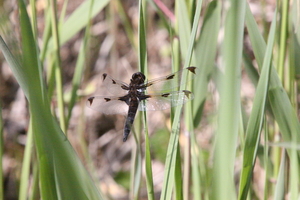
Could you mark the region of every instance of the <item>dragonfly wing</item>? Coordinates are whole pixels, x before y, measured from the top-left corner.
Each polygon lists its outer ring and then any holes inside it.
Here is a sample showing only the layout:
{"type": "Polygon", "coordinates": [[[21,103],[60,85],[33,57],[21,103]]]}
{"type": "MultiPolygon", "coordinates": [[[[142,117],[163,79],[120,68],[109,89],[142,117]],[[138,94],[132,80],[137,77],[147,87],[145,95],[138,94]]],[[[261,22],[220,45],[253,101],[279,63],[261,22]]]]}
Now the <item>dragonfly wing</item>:
{"type": "Polygon", "coordinates": [[[87,99],[86,105],[90,108],[94,110],[96,110],[104,114],[109,114],[107,115],[114,114],[127,114],[128,110],[128,106],[126,102],[122,100],[121,101],[119,97],[111,96],[94,96],[87,99]]]}
{"type": "Polygon", "coordinates": [[[181,83],[181,78],[183,73],[187,72],[188,76],[187,82],[191,81],[194,78],[199,74],[200,74],[200,69],[196,67],[190,67],[186,68],[166,76],[151,80],[141,85],[141,88],[147,88],[148,91],[168,91],[168,90],[177,88],[182,84],[187,84],[185,83],[181,83]]]}
{"type": "Polygon", "coordinates": [[[181,105],[193,99],[194,97],[192,92],[185,90],[180,90],[182,91],[177,91],[166,93],[157,94],[153,94],[143,95],[146,97],[140,102],[139,106],[139,110],[141,111],[156,110],[163,110],[168,109],[171,107],[181,105]]]}
{"type": "Polygon", "coordinates": [[[127,94],[129,89],[129,85],[119,80],[115,79],[107,74],[105,72],[102,76],[103,80],[103,84],[102,85],[106,88],[108,92],[114,95],[118,95],[118,96],[127,94]]]}

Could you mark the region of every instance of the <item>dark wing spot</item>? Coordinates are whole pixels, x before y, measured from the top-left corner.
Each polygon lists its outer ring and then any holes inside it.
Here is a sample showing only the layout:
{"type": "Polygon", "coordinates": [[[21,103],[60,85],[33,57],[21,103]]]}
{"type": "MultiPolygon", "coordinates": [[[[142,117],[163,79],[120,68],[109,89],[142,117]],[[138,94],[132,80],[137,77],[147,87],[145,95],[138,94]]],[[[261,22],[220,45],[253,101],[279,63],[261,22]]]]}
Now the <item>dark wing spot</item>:
{"type": "Polygon", "coordinates": [[[169,93],[165,93],[160,96],[164,97],[167,97],[171,94],[169,93]]]}
{"type": "Polygon", "coordinates": [[[166,78],[167,80],[172,79],[173,79],[175,75],[173,75],[175,74],[171,75],[166,78]]]}
{"type": "Polygon", "coordinates": [[[117,99],[126,103],[128,106],[130,103],[130,97],[127,95],[120,97],[117,99]]]}
{"type": "Polygon", "coordinates": [[[106,79],[107,75],[105,72],[102,76],[103,76],[103,81],[106,79]]]}
{"type": "Polygon", "coordinates": [[[112,79],[112,83],[115,84],[116,84],[116,81],[112,79]]]}
{"type": "Polygon", "coordinates": [[[94,98],[95,97],[92,97],[88,98],[88,99],[90,106],[92,105],[94,98]]]}
{"type": "Polygon", "coordinates": [[[187,69],[194,74],[197,73],[195,72],[196,68],[196,67],[191,66],[193,67],[188,67],[187,69]]]}
{"type": "Polygon", "coordinates": [[[187,96],[189,98],[191,97],[189,96],[193,93],[187,90],[183,90],[183,91],[186,97],[187,96]]]}
{"type": "Polygon", "coordinates": [[[112,100],[109,98],[104,98],[104,100],[107,102],[112,100]]]}

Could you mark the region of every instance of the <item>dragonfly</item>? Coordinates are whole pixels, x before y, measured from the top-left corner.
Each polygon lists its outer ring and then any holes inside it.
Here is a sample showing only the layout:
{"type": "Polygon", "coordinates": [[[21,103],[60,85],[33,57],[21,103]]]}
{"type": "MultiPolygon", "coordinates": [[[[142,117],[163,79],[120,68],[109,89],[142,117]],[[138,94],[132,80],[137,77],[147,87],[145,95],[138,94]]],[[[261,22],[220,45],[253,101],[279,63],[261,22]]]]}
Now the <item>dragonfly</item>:
{"type": "Polygon", "coordinates": [[[102,75],[103,85],[112,96],[92,96],[87,99],[87,107],[107,115],[114,114],[122,114],[127,115],[124,126],[123,138],[123,142],[126,142],[131,130],[137,111],[164,110],[174,106],[181,105],[193,99],[194,97],[192,92],[187,90],[178,90],[182,83],[180,82],[182,75],[185,71],[188,75],[188,79],[187,82],[193,79],[197,75],[199,74],[199,68],[191,66],[171,74],[158,78],[146,81],[146,77],[143,73],[139,72],[134,73],[131,78],[129,84],[113,78],[105,73],[102,75]]]}

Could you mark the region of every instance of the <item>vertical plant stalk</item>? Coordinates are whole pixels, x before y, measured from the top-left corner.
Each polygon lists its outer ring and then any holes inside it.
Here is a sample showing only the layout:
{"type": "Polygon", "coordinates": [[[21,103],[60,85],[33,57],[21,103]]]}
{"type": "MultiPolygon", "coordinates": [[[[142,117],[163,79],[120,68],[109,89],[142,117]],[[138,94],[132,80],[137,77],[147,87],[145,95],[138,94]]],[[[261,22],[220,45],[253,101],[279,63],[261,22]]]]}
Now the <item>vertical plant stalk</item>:
{"type": "Polygon", "coordinates": [[[118,13],[120,15],[120,19],[124,25],[124,28],[127,36],[131,44],[131,45],[136,52],[137,50],[137,41],[135,40],[133,28],[129,18],[125,11],[124,7],[122,3],[123,1],[116,1],[118,13]]]}
{"type": "MultiPolygon", "coordinates": [[[[183,189],[184,180],[181,178],[186,178],[182,176],[181,166],[182,166],[180,150],[180,146],[178,144],[177,148],[176,163],[177,168],[176,166],[174,173],[175,173],[175,182],[174,189],[175,193],[174,198],[177,199],[183,199],[183,189]]],[[[172,71],[175,72],[180,70],[180,64],[181,66],[180,59],[180,50],[179,41],[177,37],[175,37],[174,39],[173,37],[172,50],[172,71]]],[[[173,119],[174,117],[174,111],[176,108],[175,109],[172,105],[171,108],[170,118],[173,119]]],[[[185,171],[185,167],[183,170],[185,171]]]]}
{"type": "MultiPolygon", "coordinates": [[[[282,13],[281,11],[282,16],[280,28],[280,44],[279,51],[278,68],[279,76],[281,79],[284,84],[285,77],[284,74],[284,65],[286,53],[287,47],[286,49],[287,44],[288,22],[288,14],[289,16],[288,10],[289,4],[289,0],[283,0],[282,3],[282,13]]],[[[283,86],[289,86],[287,85],[283,84],[285,85],[283,86]]]]}
{"type": "Polygon", "coordinates": [[[43,93],[44,84],[43,77],[38,73],[39,69],[37,45],[33,35],[30,21],[27,12],[25,4],[23,0],[19,0],[19,10],[22,41],[22,47],[23,59],[20,63],[11,52],[0,36],[0,48],[16,79],[23,90],[29,102],[29,106],[32,120],[34,137],[39,163],[39,182],[42,199],[57,199],[62,196],[65,199],[103,199],[96,186],[85,169],[82,163],[76,154],[70,143],[65,136],[50,111],[50,104],[45,97],[45,93],[43,93]]]}
{"type": "Polygon", "coordinates": [[[30,0],[30,6],[32,15],[31,20],[32,27],[34,36],[34,38],[38,39],[37,38],[37,22],[36,18],[37,20],[36,11],[35,0],[30,0]]]}
{"type": "MultiPolygon", "coordinates": [[[[112,41],[117,41],[118,35],[118,24],[114,22],[116,22],[117,14],[116,14],[117,12],[115,8],[117,3],[117,1],[111,1],[108,7],[109,7],[109,11],[107,16],[109,24],[108,23],[109,29],[109,37],[110,37],[112,41]]],[[[110,50],[109,59],[109,64],[111,69],[113,73],[113,75],[115,75],[114,73],[117,73],[117,61],[119,58],[119,54],[117,48],[116,42],[113,42],[110,50]]]]}
{"type": "Polygon", "coordinates": [[[28,188],[29,181],[28,183],[30,171],[30,162],[32,157],[33,143],[33,137],[32,124],[32,120],[31,118],[29,128],[27,134],[26,146],[25,150],[24,157],[22,164],[22,168],[20,184],[19,195],[19,200],[25,200],[29,197],[27,197],[28,190],[29,186],[28,188]]]}
{"type": "Polygon", "coordinates": [[[94,4],[94,0],[91,0],[89,10],[89,17],[86,19],[88,20],[86,30],[85,28],[85,33],[82,44],[81,45],[78,57],[78,61],[77,59],[74,75],[72,81],[72,85],[71,96],[68,108],[68,114],[66,120],[66,127],[68,127],[69,121],[71,117],[73,108],[77,99],[77,91],[79,87],[80,83],[81,80],[83,75],[85,63],[85,59],[87,55],[87,53],[88,47],[87,49],[89,38],[90,40],[90,30],[92,23],[91,19],[92,9],[94,4]]]}
{"type": "MultiPolygon", "coordinates": [[[[203,20],[199,37],[195,46],[195,65],[200,68],[201,71],[198,77],[195,78],[193,88],[194,96],[194,100],[192,101],[193,115],[192,113],[193,123],[194,128],[198,127],[201,121],[208,92],[208,83],[212,74],[215,69],[215,59],[218,46],[217,43],[219,33],[221,17],[221,8],[222,2],[218,1],[211,1],[208,6],[205,12],[205,15],[203,20]]],[[[195,199],[209,199],[209,194],[210,190],[206,188],[210,183],[210,181],[206,181],[211,177],[210,169],[207,169],[206,160],[204,155],[205,149],[203,152],[196,138],[198,137],[194,130],[190,128],[189,131],[191,143],[191,172],[192,176],[191,178],[192,182],[190,191],[195,199]]]]}
{"type": "MultiPolygon", "coordinates": [[[[47,55],[48,45],[50,40],[51,34],[51,9],[48,8],[44,10],[44,25],[45,25],[42,39],[43,43],[43,44],[41,48],[39,57],[42,63],[43,62],[44,62],[47,55]]],[[[49,76],[48,79],[50,79],[49,76]]]]}
{"type": "Polygon", "coordinates": [[[0,173],[1,171],[0,178],[0,199],[5,199],[3,198],[4,194],[3,196],[4,193],[3,188],[4,190],[3,185],[4,181],[3,176],[3,162],[2,164],[3,158],[4,145],[3,138],[4,140],[3,133],[3,124],[2,113],[2,109],[1,100],[0,102],[0,173]]]}
{"type": "Polygon", "coordinates": [[[286,167],[286,151],[284,149],[281,151],[281,155],[280,166],[278,172],[277,180],[276,181],[276,185],[274,191],[274,196],[273,194],[274,200],[281,200],[285,198],[285,183],[286,175],[285,177],[286,167]]]}
{"type": "MultiPolygon", "coordinates": [[[[139,25],[138,34],[139,40],[138,45],[139,67],[141,72],[145,74],[146,78],[147,76],[147,49],[146,22],[146,1],[144,0],[140,0],[139,3],[139,25]]],[[[146,112],[142,112],[141,114],[144,128],[145,146],[145,164],[146,182],[148,198],[150,200],[155,200],[154,193],[153,179],[152,166],[151,157],[150,144],[148,132],[147,117],[146,112]]],[[[140,102],[143,103],[147,103],[145,102],[140,102]]],[[[139,145],[141,144],[136,144],[139,145]]]]}
{"type": "Polygon", "coordinates": [[[39,163],[35,162],[32,168],[33,168],[32,171],[33,171],[32,175],[32,179],[31,190],[30,195],[28,199],[31,200],[35,200],[39,198],[40,197],[39,184],[39,169],[38,164],[39,163]]]}
{"type": "MultiPolygon", "coordinates": [[[[191,102],[189,102],[185,105],[184,122],[185,120],[184,133],[185,142],[184,149],[184,164],[183,183],[183,187],[184,199],[189,199],[189,195],[191,187],[190,181],[191,181],[191,138],[191,132],[193,132],[194,127],[193,129],[192,109],[191,102]]],[[[189,90],[192,88],[190,87],[187,89],[189,90]]],[[[197,189],[200,190],[200,188],[197,189]]]]}
{"type": "MultiPolygon", "coordinates": [[[[255,96],[253,104],[253,108],[250,116],[246,132],[246,136],[244,148],[243,161],[243,166],[240,177],[240,184],[239,199],[246,199],[247,197],[253,171],[257,154],[258,147],[260,139],[260,134],[263,128],[264,117],[267,98],[267,94],[269,87],[270,82],[269,81],[270,73],[272,68],[271,67],[272,51],[274,43],[275,34],[276,26],[276,10],[275,12],[269,34],[268,43],[264,59],[260,77],[257,87],[255,96]]],[[[268,140],[267,136],[268,132],[267,129],[265,129],[265,142],[269,141],[268,140]]],[[[266,156],[264,160],[267,160],[266,156]]],[[[264,152],[267,154],[267,151],[264,152]]],[[[267,148],[264,149],[267,150],[267,148]]]]}
{"type": "Polygon", "coordinates": [[[177,151],[175,163],[175,168],[174,175],[175,173],[174,186],[174,195],[175,199],[179,199],[177,200],[183,199],[183,178],[182,180],[183,175],[181,165],[182,167],[181,154],[180,148],[179,141],[178,140],[177,151]]]}
{"type": "Polygon", "coordinates": [[[297,148],[298,144],[297,144],[294,139],[291,145],[290,161],[289,170],[290,171],[289,176],[289,189],[290,199],[295,199],[299,198],[299,161],[297,153],[298,149],[297,148]]]}
{"type": "Polygon", "coordinates": [[[54,47],[55,57],[54,55],[55,67],[56,89],[57,100],[58,104],[59,114],[59,120],[61,128],[64,133],[66,133],[66,124],[64,107],[63,92],[63,88],[62,77],[61,68],[60,49],[60,44],[58,30],[56,2],[56,0],[50,0],[51,14],[52,34],[54,42],[54,47]]]}
{"type": "MultiPolygon", "coordinates": [[[[264,179],[265,186],[264,195],[264,199],[268,199],[269,189],[269,177],[270,171],[267,163],[269,163],[269,158],[268,154],[269,150],[269,146],[268,144],[269,140],[268,136],[269,132],[266,118],[265,116],[263,121],[263,119],[261,119],[261,123],[263,123],[264,127],[264,154],[265,172],[265,181],[264,179]]],[[[270,75],[270,70],[271,66],[269,62],[269,72],[268,72],[270,75]]],[[[265,104],[266,100],[265,101],[263,104],[265,104]]],[[[267,95],[267,91],[266,89],[266,93],[267,95]]],[[[253,162],[253,166],[254,168],[254,164],[253,162]]],[[[247,148],[246,145],[245,148],[247,148]]]]}
{"type": "Polygon", "coordinates": [[[225,70],[224,75],[221,81],[222,86],[220,92],[220,100],[217,135],[215,140],[215,155],[214,155],[212,199],[222,199],[225,197],[232,200],[236,199],[234,180],[234,164],[236,149],[236,144],[238,135],[238,131],[241,107],[240,94],[240,75],[242,60],[242,53],[244,29],[244,21],[246,4],[246,0],[240,0],[238,1],[232,0],[227,2],[229,7],[224,11],[225,16],[224,27],[225,25],[224,41],[222,45],[222,56],[225,70]]]}
{"type": "MultiPolygon", "coordinates": [[[[26,143],[24,155],[22,165],[20,182],[19,191],[19,200],[26,200],[28,197],[29,182],[28,182],[30,174],[30,163],[31,165],[33,146],[34,146],[32,126],[32,119],[30,119],[29,130],[28,128],[26,143]]],[[[30,0],[30,7],[32,16],[31,17],[31,21],[33,37],[36,41],[38,36],[37,29],[37,24],[36,7],[35,2],[34,0],[30,0]]],[[[42,74],[42,68],[40,64],[39,67],[39,73],[42,74]]],[[[35,162],[34,165],[38,165],[35,162]]],[[[37,46],[37,50],[38,52],[38,48],[37,46]]]]}
{"type": "MultiPolygon", "coordinates": [[[[181,166],[176,166],[176,160],[178,152],[178,145],[180,126],[180,117],[182,109],[182,105],[176,106],[174,117],[172,121],[172,131],[170,139],[168,146],[167,155],[165,166],[165,170],[163,186],[161,194],[160,199],[172,199],[172,193],[175,181],[176,172],[176,168],[181,168],[181,166]]],[[[188,41],[189,42],[183,40],[187,38],[180,38],[181,44],[185,41],[187,49],[184,49],[181,53],[186,52],[184,68],[189,67],[191,62],[194,44],[197,31],[199,23],[202,3],[202,0],[197,0],[197,6],[191,33],[188,41]]],[[[185,83],[187,74],[186,73],[182,75],[182,83],[185,83]]],[[[183,84],[180,88],[180,90],[184,89],[183,84]]]]}

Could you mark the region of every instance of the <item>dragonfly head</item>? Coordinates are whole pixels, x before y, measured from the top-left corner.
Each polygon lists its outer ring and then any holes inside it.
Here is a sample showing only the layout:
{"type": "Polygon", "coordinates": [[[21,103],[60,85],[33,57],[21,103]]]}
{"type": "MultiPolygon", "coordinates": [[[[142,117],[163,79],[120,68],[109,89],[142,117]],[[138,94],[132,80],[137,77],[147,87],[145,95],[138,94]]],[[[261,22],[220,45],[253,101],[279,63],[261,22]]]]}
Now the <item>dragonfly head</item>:
{"type": "Polygon", "coordinates": [[[137,84],[141,84],[145,82],[146,78],[144,74],[140,72],[136,72],[138,73],[134,73],[132,76],[132,77],[131,81],[137,84]]]}

